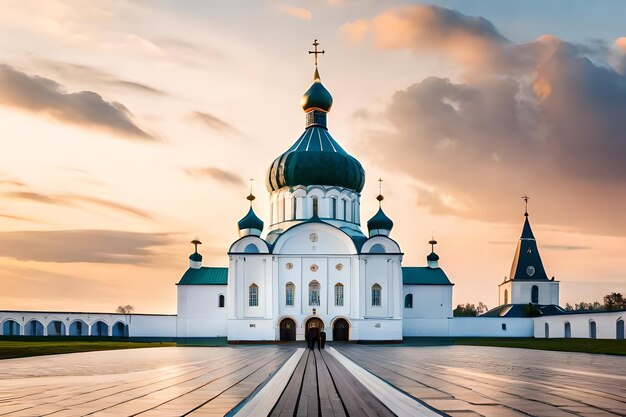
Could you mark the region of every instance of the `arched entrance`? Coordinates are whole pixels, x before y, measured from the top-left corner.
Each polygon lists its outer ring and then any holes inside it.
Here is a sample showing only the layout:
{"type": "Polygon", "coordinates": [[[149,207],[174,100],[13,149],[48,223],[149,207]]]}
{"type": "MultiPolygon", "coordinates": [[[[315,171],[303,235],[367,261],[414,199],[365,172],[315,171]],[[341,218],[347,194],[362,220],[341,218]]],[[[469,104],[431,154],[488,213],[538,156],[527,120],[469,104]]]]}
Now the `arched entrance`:
{"type": "Polygon", "coordinates": [[[333,328],[333,341],[349,341],[349,324],[344,318],[340,318],[334,321],[333,328]]]}
{"type": "Polygon", "coordinates": [[[280,333],[280,341],[296,341],[296,326],[294,320],[288,318],[282,319],[279,325],[280,333]]]}
{"type": "Polygon", "coordinates": [[[128,326],[122,322],[116,322],[112,328],[112,336],[115,337],[128,337],[128,326]]]}
{"type": "Polygon", "coordinates": [[[316,327],[320,330],[318,331],[323,331],[324,329],[324,324],[322,320],[316,317],[312,318],[310,318],[306,323],[305,330],[307,335],[310,328],[316,327]]]}

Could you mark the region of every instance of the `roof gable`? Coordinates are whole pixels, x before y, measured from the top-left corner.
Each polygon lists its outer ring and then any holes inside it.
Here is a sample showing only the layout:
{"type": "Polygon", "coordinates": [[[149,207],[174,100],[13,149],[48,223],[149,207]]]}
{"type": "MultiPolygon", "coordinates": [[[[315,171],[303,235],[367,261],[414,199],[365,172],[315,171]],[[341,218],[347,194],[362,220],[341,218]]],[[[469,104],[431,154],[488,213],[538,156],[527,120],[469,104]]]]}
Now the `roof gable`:
{"type": "Polygon", "coordinates": [[[403,285],[453,285],[450,281],[445,273],[441,268],[419,267],[402,267],[403,285]]]}
{"type": "Polygon", "coordinates": [[[202,267],[198,269],[190,268],[186,271],[177,285],[228,285],[228,267],[202,267]]]}

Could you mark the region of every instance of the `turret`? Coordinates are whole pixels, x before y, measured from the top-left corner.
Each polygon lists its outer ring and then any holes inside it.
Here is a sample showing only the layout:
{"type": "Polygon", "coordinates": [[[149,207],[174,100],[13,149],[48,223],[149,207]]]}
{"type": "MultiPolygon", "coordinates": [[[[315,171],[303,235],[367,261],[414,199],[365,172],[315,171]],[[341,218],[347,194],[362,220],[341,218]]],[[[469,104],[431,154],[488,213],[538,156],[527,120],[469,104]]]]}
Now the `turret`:
{"type": "Polygon", "coordinates": [[[251,193],[247,198],[250,203],[250,207],[248,213],[238,222],[239,236],[242,237],[250,235],[255,236],[260,236],[262,232],[264,225],[263,221],[257,216],[253,210],[252,206],[252,202],[256,197],[251,193]]]}
{"type": "Polygon", "coordinates": [[[381,203],[384,198],[382,194],[382,179],[379,179],[379,195],[376,197],[379,203],[379,209],[375,215],[369,220],[368,219],[367,225],[370,237],[380,235],[389,236],[390,233],[393,227],[393,221],[386,215],[382,209],[381,203]]]}
{"type": "Polygon", "coordinates": [[[433,269],[435,268],[439,268],[439,263],[438,265],[439,257],[434,251],[434,247],[437,243],[437,241],[433,239],[428,242],[431,246],[431,252],[427,257],[427,263],[428,267],[433,269]]]}

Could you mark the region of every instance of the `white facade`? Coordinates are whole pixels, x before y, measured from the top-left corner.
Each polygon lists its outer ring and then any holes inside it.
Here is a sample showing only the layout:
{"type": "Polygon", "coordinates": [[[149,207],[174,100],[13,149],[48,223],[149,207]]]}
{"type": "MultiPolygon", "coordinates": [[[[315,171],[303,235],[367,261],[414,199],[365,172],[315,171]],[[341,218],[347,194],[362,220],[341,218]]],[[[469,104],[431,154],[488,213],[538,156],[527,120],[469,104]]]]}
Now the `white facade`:
{"type": "Polygon", "coordinates": [[[333,340],[333,327],[338,319],[345,320],[349,326],[349,340],[402,340],[402,274],[400,249],[391,239],[379,236],[368,240],[363,246],[360,255],[354,242],[344,231],[326,222],[315,221],[299,223],[278,236],[270,254],[266,243],[260,237],[248,236],[236,241],[229,251],[229,299],[233,301],[228,308],[228,340],[233,341],[271,341],[280,340],[280,324],[285,319],[293,320],[296,327],[295,340],[304,340],[307,321],[312,318],[321,319],[329,340],[333,340]],[[372,254],[367,251],[376,244],[383,248],[385,252],[372,254]],[[373,290],[377,290],[376,299],[372,300],[373,290]],[[251,253],[250,245],[254,245],[256,253],[251,253]]]}

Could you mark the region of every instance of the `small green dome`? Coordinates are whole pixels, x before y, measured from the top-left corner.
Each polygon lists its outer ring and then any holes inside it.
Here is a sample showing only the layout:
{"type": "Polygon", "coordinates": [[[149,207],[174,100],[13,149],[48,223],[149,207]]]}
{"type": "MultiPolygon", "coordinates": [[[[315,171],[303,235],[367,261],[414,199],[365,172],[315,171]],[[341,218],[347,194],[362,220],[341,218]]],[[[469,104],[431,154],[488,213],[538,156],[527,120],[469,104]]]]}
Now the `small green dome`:
{"type": "Polygon", "coordinates": [[[264,224],[262,220],[256,216],[251,206],[248,212],[238,223],[239,230],[250,229],[254,229],[262,231],[264,224]]]}
{"type": "Polygon", "coordinates": [[[434,262],[438,261],[439,260],[439,256],[436,253],[432,252],[427,256],[427,261],[434,262]]]}
{"type": "Polygon", "coordinates": [[[367,226],[369,231],[376,230],[386,230],[390,231],[393,227],[393,223],[391,219],[383,212],[382,208],[379,208],[378,212],[367,222],[367,226]]]}
{"type": "Polygon", "coordinates": [[[315,72],[313,85],[303,94],[301,101],[301,105],[304,111],[308,112],[312,110],[317,110],[325,112],[329,112],[332,106],[333,100],[331,95],[321,82],[317,68],[315,72]]]}
{"type": "Polygon", "coordinates": [[[202,255],[198,254],[200,253],[195,252],[189,256],[189,259],[194,262],[201,262],[202,260],[202,255]]]}

